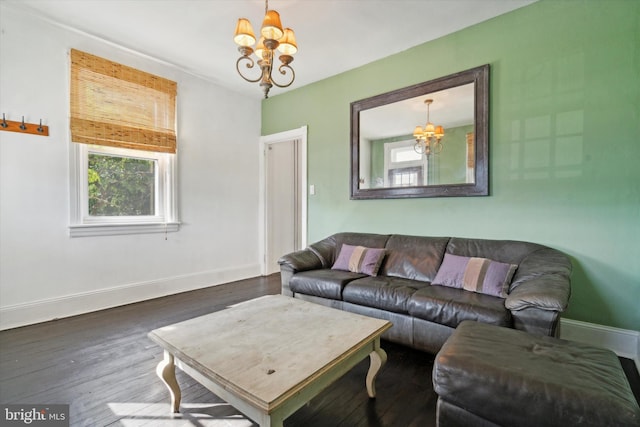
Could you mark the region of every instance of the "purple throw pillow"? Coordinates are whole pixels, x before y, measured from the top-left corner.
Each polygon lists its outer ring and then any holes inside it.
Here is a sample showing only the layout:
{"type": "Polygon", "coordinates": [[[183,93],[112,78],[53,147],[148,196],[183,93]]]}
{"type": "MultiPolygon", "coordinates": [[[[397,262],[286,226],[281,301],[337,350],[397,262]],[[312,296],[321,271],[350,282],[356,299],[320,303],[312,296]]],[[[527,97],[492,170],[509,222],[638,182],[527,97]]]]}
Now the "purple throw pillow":
{"type": "Polygon", "coordinates": [[[381,265],[385,254],[384,249],[370,248],[359,246],[355,246],[343,244],[339,254],[331,269],[342,270],[366,274],[372,276],[376,276],[381,265]]]}
{"type": "Polygon", "coordinates": [[[467,257],[459,256],[446,253],[432,285],[438,285],[464,289],[470,291],[505,298],[508,292],[511,280],[518,266],[514,264],[510,264],[502,263],[485,258],[467,257]]]}

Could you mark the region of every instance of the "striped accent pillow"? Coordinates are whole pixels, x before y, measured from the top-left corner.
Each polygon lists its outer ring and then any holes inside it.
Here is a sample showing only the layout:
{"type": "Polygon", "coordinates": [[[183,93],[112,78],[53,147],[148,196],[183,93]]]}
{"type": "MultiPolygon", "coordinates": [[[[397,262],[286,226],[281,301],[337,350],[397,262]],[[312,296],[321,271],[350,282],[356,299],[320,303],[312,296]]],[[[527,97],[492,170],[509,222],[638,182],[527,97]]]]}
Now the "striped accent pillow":
{"type": "Polygon", "coordinates": [[[331,269],[342,270],[366,274],[372,276],[376,276],[381,265],[385,254],[384,249],[369,248],[361,246],[355,246],[343,244],[339,254],[331,269]]]}
{"type": "Polygon", "coordinates": [[[507,295],[512,278],[518,266],[514,264],[507,264],[484,258],[458,256],[446,253],[443,261],[432,284],[457,288],[461,288],[469,291],[491,295],[504,298],[507,295]]]}

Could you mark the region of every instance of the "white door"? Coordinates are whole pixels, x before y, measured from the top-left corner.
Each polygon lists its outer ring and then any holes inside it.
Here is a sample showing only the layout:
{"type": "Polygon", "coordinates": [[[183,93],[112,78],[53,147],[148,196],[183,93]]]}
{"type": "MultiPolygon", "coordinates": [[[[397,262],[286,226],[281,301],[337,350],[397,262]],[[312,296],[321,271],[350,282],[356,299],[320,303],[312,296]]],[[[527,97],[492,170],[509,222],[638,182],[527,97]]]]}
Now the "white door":
{"type": "Polygon", "coordinates": [[[307,126],[300,128],[261,137],[261,159],[260,164],[261,176],[260,207],[261,224],[259,237],[262,257],[261,270],[264,275],[280,272],[277,260],[283,255],[304,248],[306,244],[307,222],[306,162],[307,126]]]}
{"type": "Polygon", "coordinates": [[[267,274],[271,274],[279,271],[278,259],[283,255],[300,249],[300,210],[298,168],[298,140],[290,140],[266,145],[266,202],[267,274]]]}

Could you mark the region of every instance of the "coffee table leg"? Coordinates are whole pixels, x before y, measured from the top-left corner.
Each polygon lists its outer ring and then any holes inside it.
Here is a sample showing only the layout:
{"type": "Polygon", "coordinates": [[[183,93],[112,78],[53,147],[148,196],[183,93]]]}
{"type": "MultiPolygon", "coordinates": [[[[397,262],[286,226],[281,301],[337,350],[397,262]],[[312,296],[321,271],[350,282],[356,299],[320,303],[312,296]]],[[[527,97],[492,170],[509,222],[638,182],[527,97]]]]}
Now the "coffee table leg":
{"type": "Polygon", "coordinates": [[[380,370],[387,360],[387,355],[385,351],[380,347],[380,340],[379,338],[374,341],[374,351],[370,353],[370,367],[367,374],[366,381],[366,385],[368,394],[370,398],[375,398],[376,393],[375,386],[375,381],[378,374],[380,370]]]}
{"type": "Polygon", "coordinates": [[[175,375],[175,371],[174,356],[165,350],[164,353],[164,359],[157,365],[156,372],[157,374],[167,387],[169,390],[171,398],[171,409],[173,413],[178,413],[181,397],[181,391],[175,375]]]}

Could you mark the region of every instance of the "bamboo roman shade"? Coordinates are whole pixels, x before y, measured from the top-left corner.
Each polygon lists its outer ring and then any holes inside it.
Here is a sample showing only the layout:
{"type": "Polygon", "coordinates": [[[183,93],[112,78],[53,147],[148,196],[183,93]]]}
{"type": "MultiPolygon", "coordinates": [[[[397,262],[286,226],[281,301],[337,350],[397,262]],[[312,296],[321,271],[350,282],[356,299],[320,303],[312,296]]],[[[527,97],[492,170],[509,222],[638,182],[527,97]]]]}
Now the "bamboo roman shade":
{"type": "Polygon", "coordinates": [[[175,115],[177,88],[176,82],[134,69],[72,48],[71,53],[71,134],[73,142],[143,150],[148,151],[176,153],[176,144],[175,115]]]}

